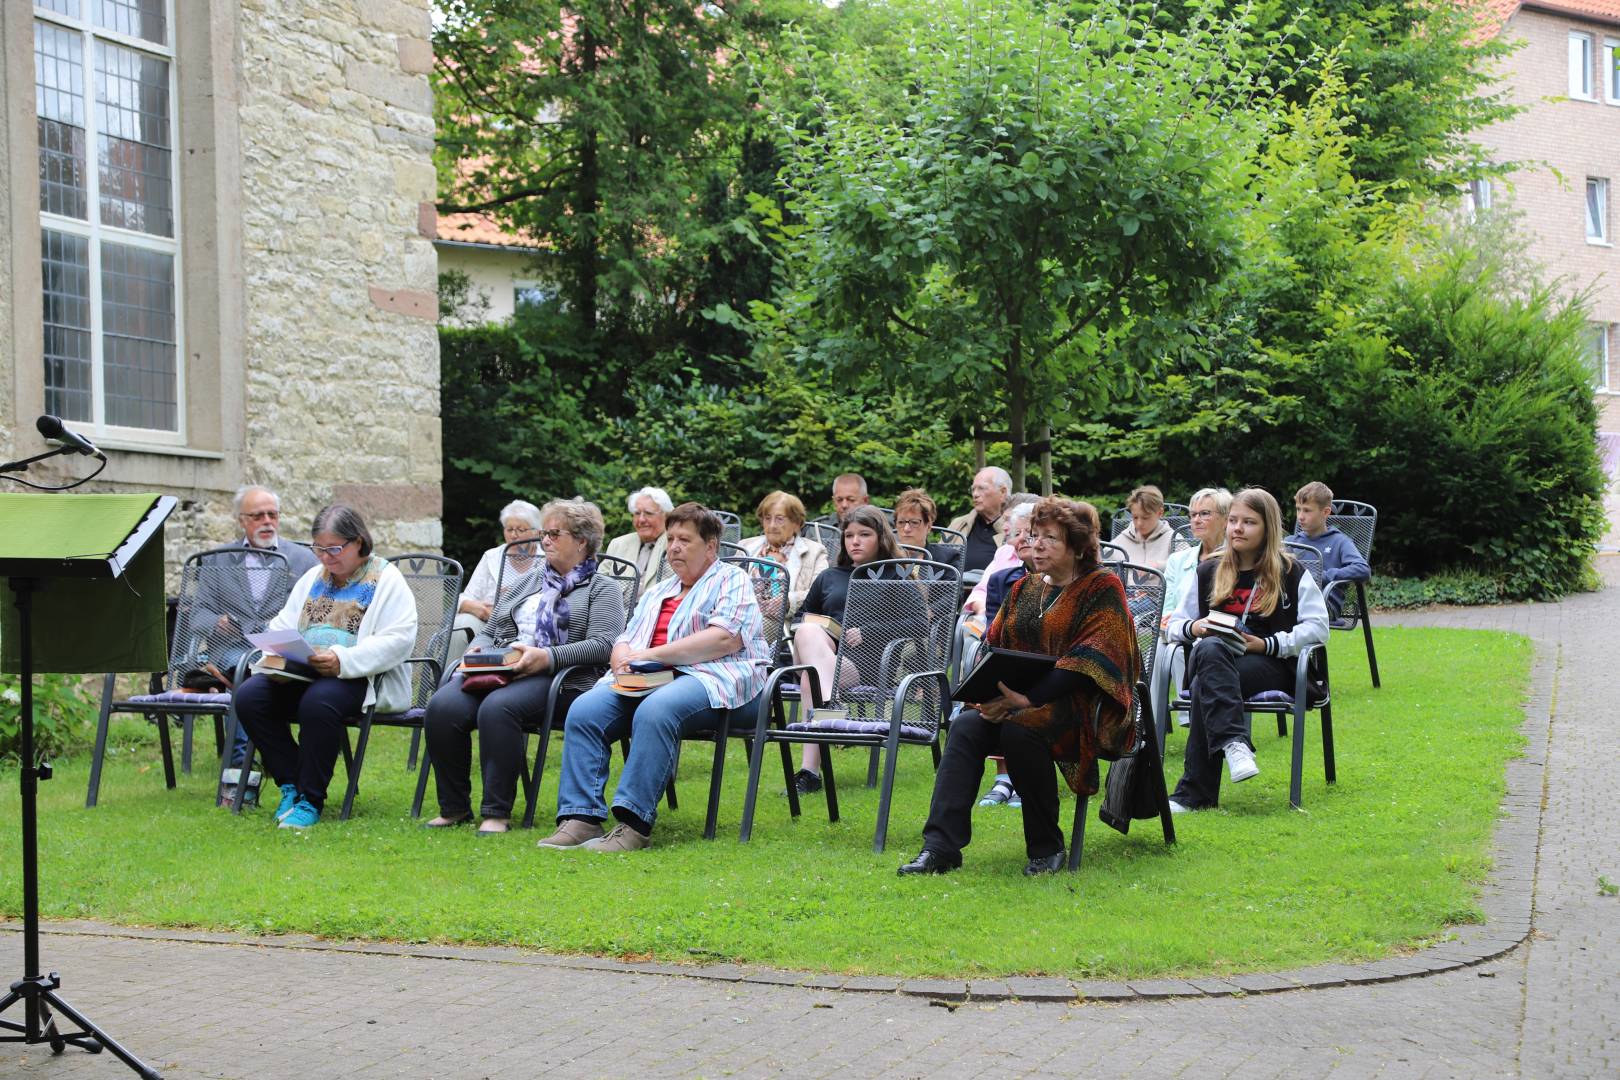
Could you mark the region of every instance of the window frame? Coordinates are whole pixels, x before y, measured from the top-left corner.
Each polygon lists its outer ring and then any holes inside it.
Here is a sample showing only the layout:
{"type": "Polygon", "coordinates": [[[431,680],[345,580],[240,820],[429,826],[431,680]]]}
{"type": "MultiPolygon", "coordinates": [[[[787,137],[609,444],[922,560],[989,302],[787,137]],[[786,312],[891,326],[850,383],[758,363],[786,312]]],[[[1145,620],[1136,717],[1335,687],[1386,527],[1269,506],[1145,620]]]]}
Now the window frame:
{"type": "Polygon", "coordinates": [[[1583,195],[1583,217],[1585,221],[1586,243],[1597,246],[1611,246],[1609,222],[1610,218],[1608,203],[1609,183],[1608,178],[1587,176],[1583,195]],[[1592,214],[1593,202],[1591,196],[1595,186],[1598,193],[1596,204],[1598,215],[1598,230],[1595,234],[1592,230],[1592,214]]]}
{"type": "Polygon", "coordinates": [[[1615,65],[1620,56],[1620,38],[1605,36],[1602,41],[1603,73],[1603,100],[1609,105],[1620,106],[1620,69],[1615,65]]]}
{"type": "Polygon", "coordinates": [[[1596,45],[1595,36],[1588,31],[1568,31],[1568,97],[1572,100],[1597,101],[1595,75],[1596,45]],[[1578,61],[1576,51],[1577,43],[1582,47],[1583,55],[1578,61]],[[1577,87],[1577,74],[1581,75],[1581,86],[1577,87]]]}
{"type": "MultiPolygon", "coordinates": [[[[97,26],[88,11],[95,0],[82,0],[80,17],[70,17],[31,1],[32,25],[42,22],[79,35],[82,43],[82,86],[85,115],[85,220],[40,209],[37,213],[40,229],[86,239],[88,250],[86,303],[89,309],[91,419],[73,423],[89,431],[98,441],[180,447],[187,445],[188,433],[181,177],[180,111],[175,0],[164,0],[166,42],[161,43],[97,26]],[[101,223],[101,180],[98,156],[99,127],[96,112],[95,44],[98,40],[162,59],[167,65],[168,122],[169,126],[171,235],[166,237],[129,228],[101,223]],[[172,259],[174,340],[175,424],[174,430],[113,425],[106,422],[105,371],[105,326],[102,291],[102,246],[107,242],[167,255],[172,259]]],[[[47,399],[43,395],[37,404],[43,410],[47,399]]]]}
{"type": "Polygon", "coordinates": [[[1602,346],[1595,353],[1593,358],[1595,362],[1595,372],[1600,377],[1592,383],[1594,393],[1612,393],[1609,378],[1609,368],[1611,357],[1611,345],[1610,340],[1613,330],[1614,324],[1602,322],[1588,324],[1593,328],[1593,343],[1602,346]]]}

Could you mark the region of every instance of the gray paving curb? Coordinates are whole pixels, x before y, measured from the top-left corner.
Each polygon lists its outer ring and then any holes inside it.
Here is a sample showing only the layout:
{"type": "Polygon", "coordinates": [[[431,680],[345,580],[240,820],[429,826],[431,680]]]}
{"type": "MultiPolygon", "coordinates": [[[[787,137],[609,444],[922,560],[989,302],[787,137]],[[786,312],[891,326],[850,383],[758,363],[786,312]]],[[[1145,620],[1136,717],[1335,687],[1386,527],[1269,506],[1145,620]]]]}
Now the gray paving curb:
{"type": "MultiPolygon", "coordinates": [[[[1527,938],[1531,930],[1556,655],[1544,655],[1545,644],[1538,642],[1521,732],[1527,741],[1522,757],[1508,763],[1502,810],[1493,839],[1493,873],[1481,892],[1485,923],[1454,928],[1451,938],[1412,954],[1363,964],[1328,964],[1279,972],[1122,982],[1010,976],[979,979],[936,979],[828,974],[722,963],[702,965],[620,961],[599,957],[550,954],[509,947],[467,947],[323,940],[309,935],[259,936],[200,931],[131,928],[90,921],[52,921],[41,925],[45,934],[153,940],[565,968],[858,993],[898,994],[954,1003],[1004,1001],[1086,1003],[1118,1003],[1267,994],[1414,979],[1481,964],[1510,953],[1527,938]]],[[[0,931],[21,933],[21,923],[0,920],[0,931]]]]}

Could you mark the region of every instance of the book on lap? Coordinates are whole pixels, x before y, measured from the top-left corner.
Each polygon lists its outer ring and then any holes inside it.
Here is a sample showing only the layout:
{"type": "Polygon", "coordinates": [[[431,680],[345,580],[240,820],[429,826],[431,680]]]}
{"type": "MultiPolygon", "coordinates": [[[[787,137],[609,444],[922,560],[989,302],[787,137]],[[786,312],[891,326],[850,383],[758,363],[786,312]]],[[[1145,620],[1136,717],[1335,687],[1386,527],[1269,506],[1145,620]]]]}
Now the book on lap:
{"type": "Polygon", "coordinates": [[[1206,629],[1209,634],[1240,643],[1244,642],[1244,637],[1240,621],[1234,616],[1227,612],[1212,611],[1205,617],[1206,629]]]}
{"type": "Polygon", "coordinates": [[[811,613],[805,613],[802,620],[805,624],[818,626],[825,630],[834,641],[841,640],[842,628],[837,620],[829,616],[811,613]]]}
{"type": "Polygon", "coordinates": [[[980,703],[993,700],[1002,694],[999,685],[1003,683],[1013,690],[1024,694],[1051,671],[1057,660],[1056,656],[986,646],[981,648],[973,666],[952,689],[952,700],[970,703],[980,703]]]}
{"type": "Polygon", "coordinates": [[[523,655],[521,650],[513,649],[503,653],[497,652],[464,654],[458,669],[464,674],[513,674],[523,655]]]}
{"type": "Polygon", "coordinates": [[[291,681],[312,683],[320,674],[310,665],[290,658],[274,654],[267,654],[251,666],[252,672],[280,681],[291,681]]]}
{"type": "Polygon", "coordinates": [[[659,667],[652,669],[645,663],[632,664],[632,671],[615,674],[611,686],[614,691],[622,695],[632,697],[643,697],[672,682],[677,674],[673,668],[659,667]]]}

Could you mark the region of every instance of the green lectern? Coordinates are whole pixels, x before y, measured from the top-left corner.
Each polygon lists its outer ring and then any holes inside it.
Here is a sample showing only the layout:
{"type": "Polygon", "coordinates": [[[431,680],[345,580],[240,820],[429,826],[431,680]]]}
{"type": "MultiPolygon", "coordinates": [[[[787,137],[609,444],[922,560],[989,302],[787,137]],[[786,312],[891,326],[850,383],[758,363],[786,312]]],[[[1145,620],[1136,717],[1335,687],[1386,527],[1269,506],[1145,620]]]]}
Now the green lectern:
{"type": "Polygon", "coordinates": [[[11,599],[0,611],[0,670],[21,675],[21,780],[23,840],[24,976],[0,1002],[0,1013],[21,1001],[25,1009],[25,1023],[0,1020],[0,1028],[20,1034],[0,1036],[3,1042],[48,1043],[57,1054],[70,1044],[98,1053],[104,1046],[145,1079],[161,1077],[56,995],[61,982],[57,972],[41,975],[38,932],[37,783],[50,778],[50,764],[36,761],[33,741],[32,678],[36,671],[72,673],[163,669],[167,664],[164,624],[162,525],[177,503],[173,497],[154,495],[54,495],[0,494],[0,578],[5,580],[11,599]],[[79,1031],[60,1031],[53,1009],[80,1027],[79,1031]]]}

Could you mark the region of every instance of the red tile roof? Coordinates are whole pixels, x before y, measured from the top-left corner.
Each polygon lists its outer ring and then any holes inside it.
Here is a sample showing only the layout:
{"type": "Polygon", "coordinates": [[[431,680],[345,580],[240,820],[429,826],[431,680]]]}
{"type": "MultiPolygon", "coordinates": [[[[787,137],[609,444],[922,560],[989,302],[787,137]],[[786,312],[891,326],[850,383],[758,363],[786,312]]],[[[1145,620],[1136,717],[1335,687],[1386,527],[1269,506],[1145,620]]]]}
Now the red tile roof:
{"type": "Polygon", "coordinates": [[[506,231],[491,215],[484,213],[460,213],[439,216],[437,220],[437,238],[442,241],[522,249],[532,249],[539,246],[532,238],[521,232],[506,231]]]}
{"type": "Polygon", "coordinates": [[[1620,0],[1477,0],[1482,22],[1493,35],[1521,8],[1525,8],[1600,22],[1620,25],[1620,0]]]}

